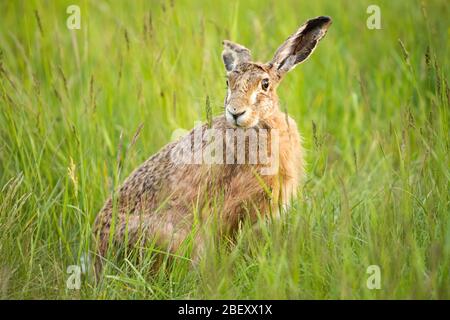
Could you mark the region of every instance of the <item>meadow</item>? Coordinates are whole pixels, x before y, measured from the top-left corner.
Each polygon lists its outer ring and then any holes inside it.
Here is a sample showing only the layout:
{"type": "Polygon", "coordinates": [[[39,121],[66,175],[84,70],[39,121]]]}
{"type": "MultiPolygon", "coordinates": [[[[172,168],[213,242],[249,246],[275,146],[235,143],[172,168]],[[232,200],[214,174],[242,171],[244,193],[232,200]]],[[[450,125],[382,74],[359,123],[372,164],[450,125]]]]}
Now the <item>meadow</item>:
{"type": "Polygon", "coordinates": [[[363,1],[86,1],[17,1],[0,1],[0,242],[0,299],[432,299],[450,299],[450,140],[449,35],[449,2],[444,0],[363,1]],[[157,271],[149,271],[156,248],[142,250],[144,256],[136,260],[132,253],[113,254],[99,282],[94,281],[91,271],[92,225],[105,200],[136,166],[169,142],[175,129],[191,129],[197,121],[206,121],[208,105],[216,116],[222,112],[225,89],[225,72],[221,58],[223,38],[245,44],[259,61],[269,61],[278,46],[307,19],[321,15],[331,16],[334,22],[311,58],[286,76],[278,90],[281,106],[297,121],[307,152],[307,178],[293,207],[277,222],[260,221],[259,233],[244,225],[235,243],[214,243],[195,268],[190,266],[189,256],[175,255],[157,271]],[[67,288],[70,265],[85,267],[80,290],[67,288]],[[367,6],[374,4],[380,7],[381,29],[367,28],[367,6]],[[68,5],[80,6],[81,29],[67,29],[68,5]],[[378,266],[381,280],[379,289],[367,287],[368,266],[378,266]]]}

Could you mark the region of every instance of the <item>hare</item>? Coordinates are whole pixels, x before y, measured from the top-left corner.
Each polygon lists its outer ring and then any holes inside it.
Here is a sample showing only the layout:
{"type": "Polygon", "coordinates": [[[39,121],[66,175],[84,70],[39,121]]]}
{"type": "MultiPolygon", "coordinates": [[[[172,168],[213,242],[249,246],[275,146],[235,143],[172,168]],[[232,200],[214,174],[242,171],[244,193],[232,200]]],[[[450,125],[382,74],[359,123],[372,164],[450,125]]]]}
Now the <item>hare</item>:
{"type": "MultiPolygon", "coordinates": [[[[175,252],[191,232],[196,216],[193,212],[198,211],[198,220],[206,222],[214,213],[220,234],[230,234],[237,230],[241,221],[248,218],[252,223],[260,216],[278,215],[280,208],[287,206],[295,196],[304,172],[304,163],[301,139],[295,121],[286,114],[280,111],[276,89],[286,73],[309,57],[325,34],[332,21],[329,17],[321,16],[307,21],[279,47],[271,61],[267,63],[252,62],[250,50],[241,45],[225,40],[222,56],[227,74],[227,91],[224,103],[224,114],[194,129],[186,136],[167,145],[147,160],[128,177],[114,197],[108,199],[96,218],[94,230],[98,245],[97,269],[101,268],[101,257],[105,256],[109,244],[125,242],[132,246],[144,241],[151,241],[161,249],[175,252]],[[203,160],[201,151],[212,146],[217,150],[224,149],[228,150],[207,163],[203,160]],[[264,161],[248,161],[257,153],[265,148],[271,159],[264,161]],[[194,150],[194,155],[188,155],[188,161],[178,161],[181,150],[187,149],[194,150]],[[214,130],[214,139],[197,139],[195,133],[204,134],[210,129],[214,130]],[[236,145],[239,134],[244,134],[243,145],[236,145]],[[243,150],[244,156],[239,163],[236,153],[243,150]],[[250,132],[263,138],[255,140],[250,132]],[[266,144],[260,142],[265,139],[266,144]],[[249,150],[256,144],[256,148],[249,150]]],[[[200,234],[194,244],[194,255],[199,255],[204,244],[200,234]]]]}

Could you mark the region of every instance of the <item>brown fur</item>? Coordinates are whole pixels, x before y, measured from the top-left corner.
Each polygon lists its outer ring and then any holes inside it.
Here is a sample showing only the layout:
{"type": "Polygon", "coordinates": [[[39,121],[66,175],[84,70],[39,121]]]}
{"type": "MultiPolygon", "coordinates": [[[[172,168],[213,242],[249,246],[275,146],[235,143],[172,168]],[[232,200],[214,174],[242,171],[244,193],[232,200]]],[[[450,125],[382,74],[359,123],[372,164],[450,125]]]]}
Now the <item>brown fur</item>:
{"type": "MultiPolygon", "coordinates": [[[[214,207],[217,211],[217,203],[213,203],[214,199],[220,199],[218,216],[219,233],[228,234],[236,230],[240,222],[246,218],[255,221],[259,215],[266,215],[278,212],[279,205],[287,205],[295,195],[304,174],[304,163],[300,137],[295,121],[279,109],[276,88],[284,73],[289,56],[297,53],[299,43],[293,43],[290,52],[288,46],[292,36],[278,50],[274,60],[266,64],[250,62],[250,51],[244,47],[228,41],[224,42],[225,49],[223,55],[225,64],[228,71],[227,77],[229,89],[225,101],[225,112],[245,113],[239,125],[230,120],[231,114],[213,119],[211,127],[223,132],[227,130],[268,129],[270,141],[272,129],[277,129],[279,134],[279,162],[278,171],[272,175],[259,175],[260,164],[173,164],[170,154],[180,141],[172,142],[148,159],[128,177],[118,191],[114,202],[112,198],[108,199],[96,219],[94,232],[97,237],[99,258],[105,256],[108,247],[112,224],[116,215],[114,234],[112,238],[114,243],[123,243],[126,237],[129,245],[135,245],[140,241],[154,241],[157,246],[173,252],[177,250],[190,232],[194,223],[194,206],[201,212],[200,218],[201,222],[207,222],[214,207]],[[265,91],[261,86],[262,79],[269,79],[269,87],[265,91]],[[277,69],[277,65],[283,64],[283,69],[277,69]],[[277,59],[284,59],[281,64],[277,59]]],[[[314,48],[324,33],[318,38],[314,38],[314,34],[301,35],[302,28],[317,33],[316,29],[307,27],[312,20],[316,25],[320,17],[309,21],[294,34],[302,42],[311,37],[315,44],[306,43],[314,48]]],[[[199,234],[194,246],[198,255],[203,243],[199,234]]],[[[320,30],[326,29],[330,22],[318,23],[320,30]]],[[[189,133],[189,137],[193,138],[194,130],[189,133]]],[[[224,138],[224,147],[229,141],[224,138]]],[[[208,129],[206,123],[201,130],[208,129]]]]}

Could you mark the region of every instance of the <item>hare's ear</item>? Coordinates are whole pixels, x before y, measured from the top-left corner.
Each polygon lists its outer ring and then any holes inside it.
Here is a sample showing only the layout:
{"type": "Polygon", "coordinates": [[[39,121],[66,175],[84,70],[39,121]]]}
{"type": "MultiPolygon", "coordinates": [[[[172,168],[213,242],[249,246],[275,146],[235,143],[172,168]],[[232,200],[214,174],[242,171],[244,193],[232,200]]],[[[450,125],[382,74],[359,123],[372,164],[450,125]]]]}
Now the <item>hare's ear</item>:
{"type": "Polygon", "coordinates": [[[293,34],[278,48],[271,62],[269,62],[278,73],[281,76],[309,57],[317,46],[318,42],[322,39],[331,23],[331,17],[321,16],[320,17],[314,18],[307,21],[293,34]]]}
{"type": "Polygon", "coordinates": [[[222,56],[225,67],[228,72],[232,71],[238,64],[242,62],[246,62],[251,60],[251,55],[250,50],[241,45],[232,42],[224,39],[223,43],[224,49],[222,53],[222,56]]]}

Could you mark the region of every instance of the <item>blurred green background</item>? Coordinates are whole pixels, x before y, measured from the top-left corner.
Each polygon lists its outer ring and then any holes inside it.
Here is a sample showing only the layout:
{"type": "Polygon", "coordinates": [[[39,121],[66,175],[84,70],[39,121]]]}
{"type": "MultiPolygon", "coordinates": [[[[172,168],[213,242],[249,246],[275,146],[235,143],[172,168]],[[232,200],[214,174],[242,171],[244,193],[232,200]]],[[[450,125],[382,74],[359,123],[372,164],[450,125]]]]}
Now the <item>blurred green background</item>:
{"type": "Polygon", "coordinates": [[[252,1],[71,1],[1,1],[0,31],[0,298],[104,298],[123,299],[136,298],[161,299],[176,298],[377,299],[450,298],[450,215],[448,42],[450,33],[448,1],[252,1]],[[268,61],[278,46],[306,20],[319,15],[331,15],[334,23],[309,60],[290,73],[279,87],[280,104],[297,122],[307,150],[307,181],[296,204],[280,222],[262,225],[263,237],[244,230],[232,246],[223,245],[210,252],[194,270],[181,258],[153,273],[147,269],[151,251],[140,264],[126,257],[113,260],[97,285],[89,274],[83,276],[80,290],[67,289],[68,265],[90,265],[85,256],[90,248],[93,219],[112,190],[137,166],[169,141],[176,128],[192,129],[195,121],[205,120],[205,100],[209,97],[214,115],[221,113],[225,90],[225,71],[220,57],[223,38],[239,42],[251,49],[256,60],[268,61]],[[368,5],[377,4],[381,11],[381,30],[369,30],[366,25],[368,5]],[[68,5],[79,5],[81,14],[81,30],[69,30],[66,25],[68,5]],[[368,265],[379,265],[381,272],[381,289],[370,290],[366,285],[368,265]],[[136,132],[140,133],[135,144],[131,143],[136,132]]]}

